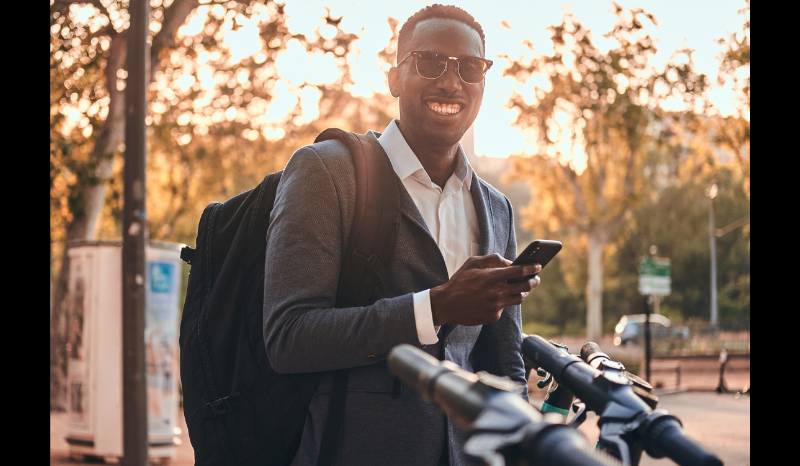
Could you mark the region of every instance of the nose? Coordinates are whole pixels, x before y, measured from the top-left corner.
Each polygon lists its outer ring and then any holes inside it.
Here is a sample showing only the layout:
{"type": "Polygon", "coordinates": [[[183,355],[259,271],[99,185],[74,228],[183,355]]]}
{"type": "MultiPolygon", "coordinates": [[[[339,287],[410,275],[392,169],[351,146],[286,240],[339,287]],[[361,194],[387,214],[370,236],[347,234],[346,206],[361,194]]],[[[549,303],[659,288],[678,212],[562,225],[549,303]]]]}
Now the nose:
{"type": "Polygon", "coordinates": [[[457,72],[457,63],[453,60],[449,60],[444,75],[437,80],[437,87],[449,93],[455,92],[461,89],[461,81],[457,72]]]}

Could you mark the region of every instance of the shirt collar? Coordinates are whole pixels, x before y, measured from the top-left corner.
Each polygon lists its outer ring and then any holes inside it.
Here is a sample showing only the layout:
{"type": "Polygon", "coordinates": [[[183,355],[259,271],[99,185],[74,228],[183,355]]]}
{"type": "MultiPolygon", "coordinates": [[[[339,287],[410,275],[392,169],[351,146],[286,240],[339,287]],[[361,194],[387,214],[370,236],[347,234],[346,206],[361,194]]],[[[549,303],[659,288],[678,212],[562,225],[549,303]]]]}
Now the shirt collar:
{"type": "MultiPolygon", "coordinates": [[[[389,158],[394,170],[400,179],[402,180],[421,170],[428,179],[427,174],[417,157],[406,141],[397,125],[397,120],[392,120],[378,139],[378,140],[389,158]]],[[[459,143],[459,157],[454,173],[459,180],[466,185],[468,191],[471,187],[472,175],[473,169],[469,163],[461,145],[459,143]]]]}

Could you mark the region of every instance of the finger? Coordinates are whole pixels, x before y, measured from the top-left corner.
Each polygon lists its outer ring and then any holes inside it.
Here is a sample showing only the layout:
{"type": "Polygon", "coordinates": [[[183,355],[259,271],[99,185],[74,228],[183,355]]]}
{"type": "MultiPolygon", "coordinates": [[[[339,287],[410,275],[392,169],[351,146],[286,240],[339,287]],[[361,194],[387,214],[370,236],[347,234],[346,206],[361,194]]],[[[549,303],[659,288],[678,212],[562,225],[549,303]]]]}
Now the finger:
{"type": "Polygon", "coordinates": [[[533,263],[531,264],[527,264],[522,266],[524,272],[523,275],[525,276],[533,274],[537,274],[542,270],[542,266],[538,263],[533,263]]]}
{"type": "Polygon", "coordinates": [[[509,287],[505,290],[508,292],[509,291],[513,294],[521,293],[525,293],[529,292],[539,284],[540,278],[537,276],[524,281],[506,285],[509,287]]]}
{"type": "Polygon", "coordinates": [[[501,270],[492,273],[497,273],[497,279],[499,280],[515,278],[519,278],[535,274],[542,270],[540,264],[528,264],[526,265],[521,265],[505,267],[501,270]]]}
{"type": "Polygon", "coordinates": [[[484,315],[479,324],[489,324],[498,321],[502,316],[503,310],[504,312],[504,307],[500,307],[496,309],[485,314],[484,315]]]}
{"type": "Polygon", "coordinates": [[[527,293],[516,293],[509,296],[506,302],[506,307],[511,306],[520,305],[527,295],[527,293]]]}
{"type": "Polygon", "coordinates": [[[499,254],[495,253],[490,255],[482,256],[478,256],[474,257],[476,264],[483,268],[507,268],[511,262],[504,258],[499,254]]]}
{"type": "Polygon", "coordinates": [[[527,281],[528,282],[531,290],[539,285],[541,281],[541,279],[538,275],[527,281]]]}

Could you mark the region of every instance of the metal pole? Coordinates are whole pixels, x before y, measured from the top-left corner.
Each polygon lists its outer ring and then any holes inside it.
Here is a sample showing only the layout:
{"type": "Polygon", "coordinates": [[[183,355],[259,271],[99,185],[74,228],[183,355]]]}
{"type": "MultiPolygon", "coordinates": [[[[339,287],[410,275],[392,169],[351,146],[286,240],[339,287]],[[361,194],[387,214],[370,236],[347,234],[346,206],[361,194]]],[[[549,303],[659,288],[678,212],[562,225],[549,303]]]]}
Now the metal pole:
{"type": "Polygon", "coordinates": [[[709,195],[709,218],[710,222],[709,227],[711,259],[711,322],[714,332],[716,333],[718,326],[717,284],[716,253],[716,244],[714,210],[714,200],[717,190],[712,188],[713,195],[709,195]]]}
{"type": "Polygon", "coordinates": [[[645,296],[644,299],[645,319],[644,323],[645,355],[645,380],[650,383],[651,370],[650,372],[651,354],[651,340],[650,317],[651,313],[649,303],[650,296],[645,296]]]}
{"type": "Polygon", "coordinates": [[[123,323],[123,463],[127,466],[148,466],[148,455],[145,352],[144,332],[145,328],[145,246],[147,238],[145,172],[146,150],[146,73],[149,50],[147,35],[149,0],[131,0],[129,5],[130,23],[127,42],[127,71],[124,188],[122,263],[123,290],[122,295],[123,323]]]}

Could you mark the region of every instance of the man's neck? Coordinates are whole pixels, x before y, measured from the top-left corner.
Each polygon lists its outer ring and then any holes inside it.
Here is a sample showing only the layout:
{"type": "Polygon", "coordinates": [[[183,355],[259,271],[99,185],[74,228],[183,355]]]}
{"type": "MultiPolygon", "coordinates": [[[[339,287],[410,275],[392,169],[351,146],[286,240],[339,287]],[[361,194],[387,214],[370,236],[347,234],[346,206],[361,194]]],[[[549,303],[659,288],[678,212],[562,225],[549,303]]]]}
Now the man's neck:
{"type": "Polygon", "coordinates": [[[415,140],[403,131],[402,126],[398,120],[398,128],[411,149],[414,153],[433,182],[443,189],[447,181],[454,172],[457,166],[458,147],[458,143],[451,146],[438,146],[415,140]]]}

